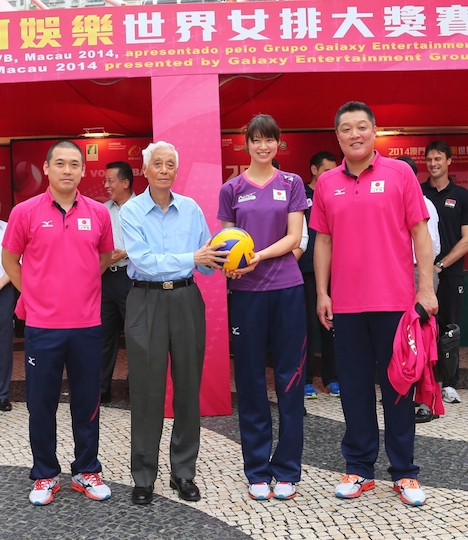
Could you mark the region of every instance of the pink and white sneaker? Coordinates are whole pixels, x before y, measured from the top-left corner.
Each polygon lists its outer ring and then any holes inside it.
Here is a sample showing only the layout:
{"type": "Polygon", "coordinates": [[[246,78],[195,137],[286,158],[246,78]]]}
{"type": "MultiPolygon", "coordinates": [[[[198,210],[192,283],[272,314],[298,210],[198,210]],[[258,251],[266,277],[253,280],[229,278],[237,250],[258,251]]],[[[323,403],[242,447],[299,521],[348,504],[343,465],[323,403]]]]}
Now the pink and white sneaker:
{"type": "Polygon", "coordinates": [[[111,491],[109,487],[103,483],[99,473],[79,473],[79,474],[72,476],[72,481],[71,488],[77,491],[85,493],[86,496],[94,500],[98,500],[100,501],[108,499],[111,497],[111,491]]]}
{"type": "Polygon", "coordinates": [[[30,493],[29,498],[30,502],[35,505],[46,505],[53,501],[55,493],[59,491],[60,487],[59,476],[56,476],[52,478],[43,479],[39,479],[35,480],[34,486],[30,493]]]}

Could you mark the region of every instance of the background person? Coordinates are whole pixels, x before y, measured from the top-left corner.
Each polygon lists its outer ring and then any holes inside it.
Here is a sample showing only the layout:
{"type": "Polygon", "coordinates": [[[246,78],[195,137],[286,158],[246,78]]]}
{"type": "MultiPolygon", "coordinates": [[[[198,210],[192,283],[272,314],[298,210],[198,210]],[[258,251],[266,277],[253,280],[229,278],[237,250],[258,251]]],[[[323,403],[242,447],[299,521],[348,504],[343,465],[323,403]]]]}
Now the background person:
{"type": "Polygon", "coordinates": [[[111,388],[111,383],[119,347],[120,335],[125,316],[127,295],[133,284],[127,273],[128,258],[125,248],[119,217],[122,206],[136,194],[132,191],[133,179],[133,173],[129,163],[118,161],[106,164],[106,176],[103,184],[108,194],[110,200],[103,203],[108,209],[111,217],[114,247],[109,268],[102,274],[102,302],[101,306],[102,328],[102,366],[101,389],[101,403],[108,403],[112,401],[111,388]]]}
{"type": "MultiPolygon", "coordinates": [[[[299,265],[304,281],[307,316],[307,361],[305,390],[304,395],[306,399],[316,399],[318,396],[313,384],[315,356],[315,331],[318,319],[316,309],[317,294],[313,264],[315,239],[316,233],[313,229],[308,228],[309,240],[307,249],[299,260],[299,265]]],[[[321,374],[323,385],[330,395],[336,397],[340,397],[340,391],[336,366],[333,338],[333,331],[328,331],[323,325],[319,324],[321,341],[321,374]]],[[[305,215],[307,223],[309,223],[314,193],[318,178],[325,172],[337,166],[336,157],[328,151],[322,151],[313,155],[310,160],[311,182],[305,185],[305,190],[308,206],[305,215]]]]}
{"type": "MultiPolygon", "coordinates": [[[[0,260],[0,411],[7,412],[12,410],[12,406],[8,398],[13,366],[13,336],[14,332],[13,321],[13,315],[16,302],[14,288],[8,275],[5,272],[0,260]]],[[[2,243],[7,227],[7,222],[0,220],[0,244],[2,243]]],[[[1,209],[1,200],[0,202],[0,211],[1,209]]]]}
{"type": "MultiPolygon", "coordinates": [[[[431,237],[434,259],[439,255],[441,247],[440,242],[439,227],[438,229],[439,220],[436,208],[430,200],[424,195],[424,201],[429,212],[428,229],[431,237]]],[[[434,419],[439,418],[439,415],[431,413],[429,405],[421,404],[415,414],[415,423],[426,423],[434,419]]],[[[418,170],[415,162],[410,156],[400,156],[396,159],[406,162],[410,166],[417,178],[418,170]]],[[[413,258],[415,266],[415,281],[416,291],[419,287],[419,275],[416,258],[413,252],[413,258]]],[[[437,292],[439,279],[438,274],[434,266],[433,275],[433,281],[434,291],[437,292]]]]}
{"type": "Polygon", "coordinates": [[[206,332],[205,305],[193,275],[195,269],[206,275],[214,273],[212,267],[216,262],[223,264],[225,259],[216,250],[225,244],[209,245],[210,234],[202,211],[193,199],[175,193],[171,189],[177,175],[179,160],[178,153],[172,144],[161,141],[150,144],[143,152],[143,171],[149,185],[144,193],[127,202],[121,210],[120,217],[125,244],[129,259],[128,274],[134,283],[128,295],[125,329],[129,369],[131,408],[131,470],[135,485],[132,492],[132,501],[136,504],[148,504],[152,501],[154,484],[158,471],[159,449],[164,417],[168,355],[171,359],[171,371],[174,393],[173,399],[174,421],[170,445],[171,485],[183,500],[196,501],[200,500],[200,492],[194,481],[200,438],[200,420],[199,395],[205,348],[206,332]]]}
{"type": "MultiPolygon", "coordinates": [[[[468,251],[468,190],[455,184],[448,173],[452,155],[450,146],[443,140],[430,142],[425,151],[426,165],[430,175],[429,179],[421,185],[424,195],[433,202],[439,216],[439,228],[441,243],[441,251],[436,259],[435,268],[439,275],[439,287],[437,293],[440,307],[439,312],[440,320],[445,324],[453,323],[461,326],[463,306],[464,278],[464,257],[468,251]]],[[[442,396],[444,401],[448,403],[460,403],[461,399],[456,389],[459,379],[459,367],[457,366],[455,375],[451,381],[442,381],[442,396]]]]}
{"type": "Polygon", "coordinates": [[[29,497],[30,502],[36,505],[49,504],[60,487],[59,480],[60,467],[56,453],[56,413],[60,396],[63,370],[66,365],[76,457],[71,464],[72,488],[95,500],[110,499],[111,491],[102,481],[99,473],[102,469],[98,459],[100,378],[102,361],[100,308],[101,302],[101,274],[109,265],[113,247],[110,215],[102,204],[81,195],[77,188],[85,171],[82,150],[72,141],[60,141],[50,147],[43,169],[50,183],[47,191],[15,206],[12,211],[3,244],[3,265],[13,284],[21,293],[17,308],[18,317],[26,320],[25,333],[25,361],[27,402],[29,414],[29,431],[33,462],[30,476],[35,482],[29,497]]]}
{"type": "Polygon", "coordinates": [[[432,282],[432,245],[426,222],[429,217],[418,181],[408,166],[400,161],[382,157],[374,149],[376,133],[375,116],[366,104],[353,101],[341,106],[335,117],[336,135],[345,158],[340,166],[322,175],[316,187],[311,217],[311,227],[317,231],[314,255],[317,287],[317,310],[321,322],[328,328],[334,327],[336,359],[340,378],[341,400],[347,428],[342,443],[342,452],[346,462],[346,473],[334,492],[339,498],[354,498],[375,487],[374,468],[379,448],[379,429],[376,412],[375,376],[377,371],[381,388],[385,422],[385,447],[391,465],[388,470],[402,501],[415,506],[425,503],[425,494],[417,480],[419,469],[413,462],[415,429],[412,391],[406,396],[398,396],[388,379],[387,369],[392,356],[395,333],[403,313],[418,301],[430,316],[438,311],[432,282]],[[419,270],[419,289],[415,295],[412,238],[419,270]],[[332,274],[331,297],[327,291],[332,274]]]}
{"type": "Polygon", "coordinates": [[[253,118],[246,127],[245,137],[250,157],[250,167],[240,175],[224,184],[220,192],[218,216],[224,227],[235,226],[243,228],[253,237],[256,253],[249,266],[234,272],[224,272],[231,278],[229,307],[241,438],[245,473],[249,483],[248,495],[253,499],[264,500],[273,496],[279,499],[292,499],[296,494],[295,483],[300,480],[303,439],[303,417],[304,373],[306,350],[306,318],[303,279],[293,253],[300,245],[304,220],[303,213],[307,206],[302,179],[296,175],[278,170],[271,164],[277,153],[280,137],[280,128],[271,116],[261,114],[253,118]],[[277,447],[272,451],[272,422],[266,384],[266,365],[269,345],[271,349],[280,423],[277,447]],[[272,492],[269,485],[274,477],[277,481],[272,492]]]}

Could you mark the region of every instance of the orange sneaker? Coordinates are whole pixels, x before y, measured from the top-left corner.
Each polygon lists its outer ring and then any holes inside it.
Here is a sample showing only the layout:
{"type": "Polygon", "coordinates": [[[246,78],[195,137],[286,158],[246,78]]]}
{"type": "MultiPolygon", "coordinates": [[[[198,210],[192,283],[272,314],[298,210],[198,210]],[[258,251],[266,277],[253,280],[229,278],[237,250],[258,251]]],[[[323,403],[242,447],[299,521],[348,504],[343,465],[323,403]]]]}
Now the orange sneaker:
{"type": "Polygon", "coordinates": [[[396,492],[400,494],[400,499],[406,504],[413,506],[420,506],[424,504],[426,499],[426,496],[419,483],[417,479],[409,478],[404,478],[395,482],[393,488],[396,492]]]}
{"type": "Polygon", "coordinates": [[[374,489],[375,485],[374,479],[367,479],[357,475],[353,474],[347,474],[343,476],[340,484],[335,488],[335,493],[336,497],[341,498],[355,498],[360,496],[363,491],[374,489]]]}

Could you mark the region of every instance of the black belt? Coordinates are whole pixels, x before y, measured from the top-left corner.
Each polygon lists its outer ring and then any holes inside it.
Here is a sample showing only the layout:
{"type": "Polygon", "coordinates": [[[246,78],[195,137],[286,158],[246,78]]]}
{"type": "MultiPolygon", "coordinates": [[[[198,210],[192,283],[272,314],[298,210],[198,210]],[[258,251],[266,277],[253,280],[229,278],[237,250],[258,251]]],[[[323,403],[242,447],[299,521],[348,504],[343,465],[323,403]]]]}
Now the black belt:
{"type": "Polygon", "coordinates": [[[194,283],[194,277],[182,279],[172,281],[156,282],[137,281],[133,281],[133,286],[139,288],[154,289],[171,290],[176,289],[182,287],[188,287],[194,283]]]}
{"type": "Polygon", "coordinates": [[[124,266],[111,265],[108,269],[109,271],[114,272],[123,271],[127,271],[127,267],[126,265],[124,266]]]}

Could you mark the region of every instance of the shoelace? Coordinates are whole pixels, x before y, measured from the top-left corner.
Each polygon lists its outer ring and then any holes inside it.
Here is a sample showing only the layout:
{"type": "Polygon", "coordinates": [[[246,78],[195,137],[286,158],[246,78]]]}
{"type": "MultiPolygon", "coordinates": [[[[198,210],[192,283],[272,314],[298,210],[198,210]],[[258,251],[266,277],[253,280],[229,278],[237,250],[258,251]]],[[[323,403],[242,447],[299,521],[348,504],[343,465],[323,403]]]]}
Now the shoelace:
{"type": "Polygon", "coordinates": [[[402,479],[400,482],[401,488],[408,489],[418,489],[421,487],[420,486],[419,482],[415,479],[402,479]]]}
{"type": "Polygon", "coordinates": [[[342,483],[350,483],[354,484],[356,483],[360,483],[360,480],[358,475],[352,474],[347,474],[343,476],[341,484],[342,483]]]}
{"type": "Polygon", "coordinates": [[[82,475],[84,480],[93,486],[99,486],[103,484],[103,483],[98,473],[83,473],[82,475]]]}
{"type": "Polygon", "coordinates": [[[52,483],[53,479],[54,478],[49,478],[45,479],[39,479],[35,481],[35,484],[34,489],[37,490],[43,490],[50,489],[50,484],[52,483]]]}

